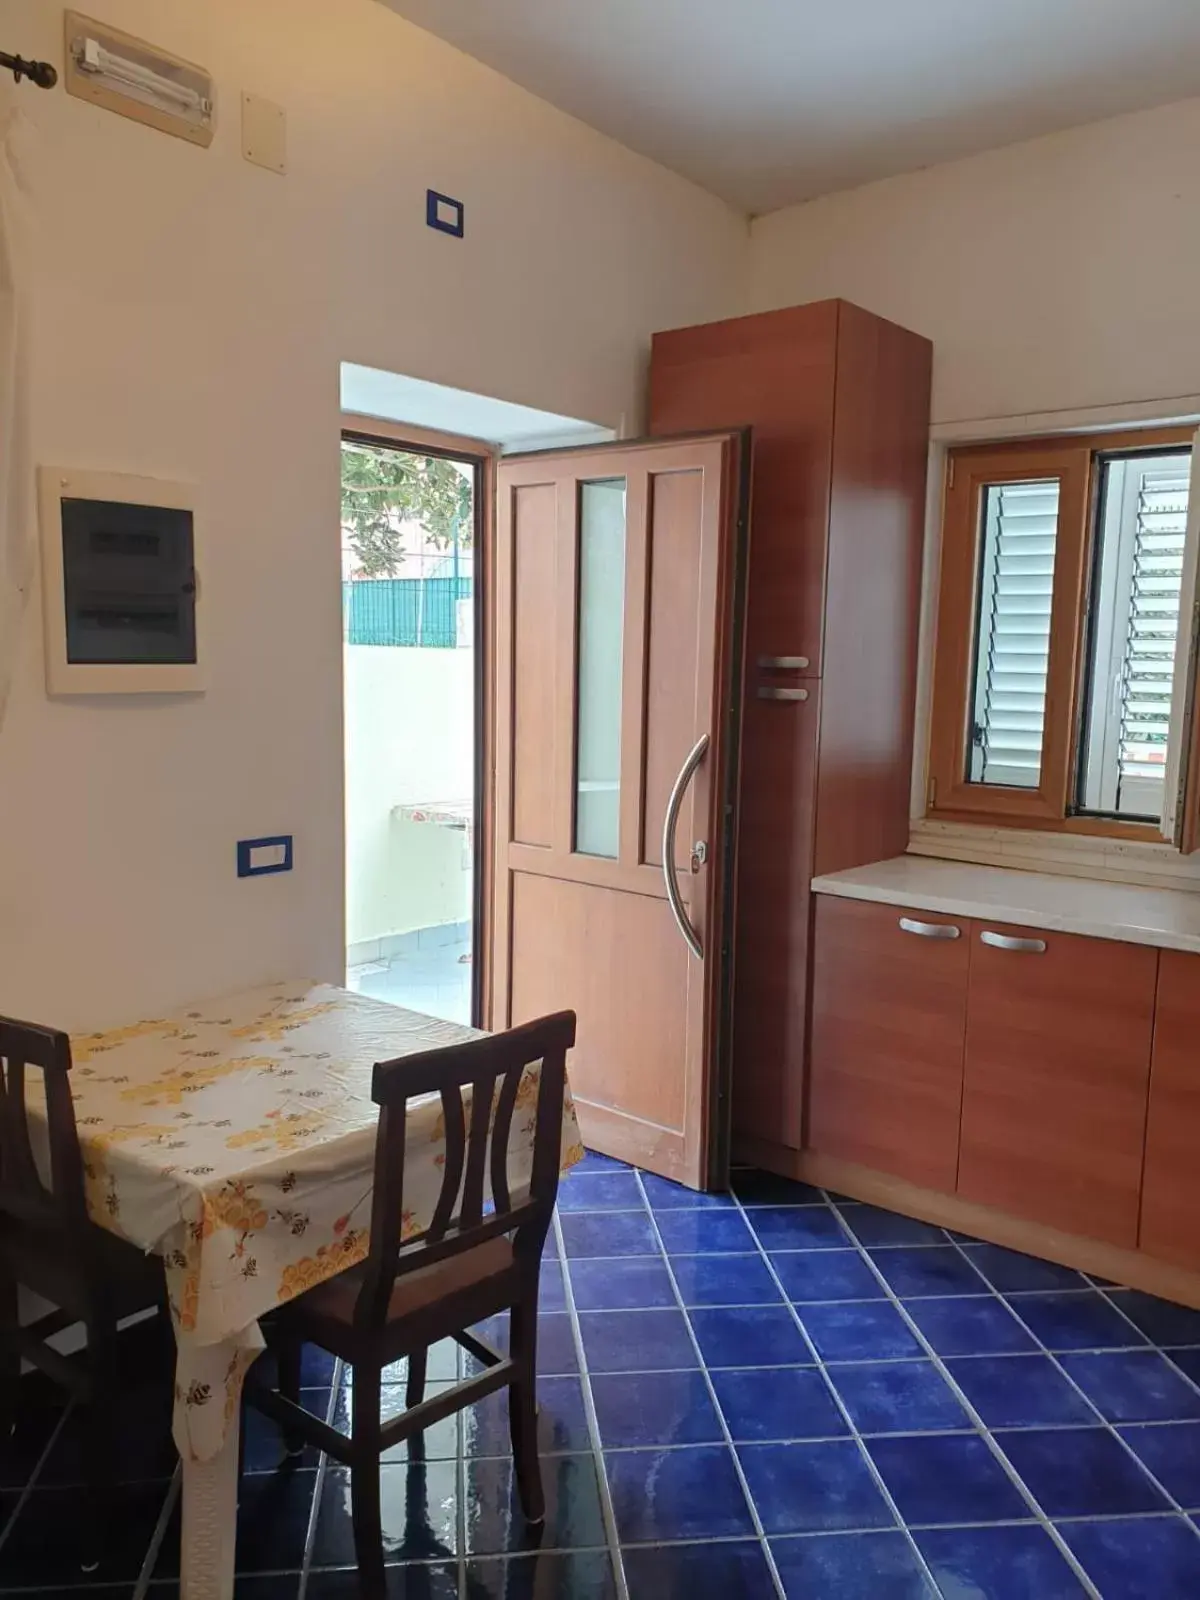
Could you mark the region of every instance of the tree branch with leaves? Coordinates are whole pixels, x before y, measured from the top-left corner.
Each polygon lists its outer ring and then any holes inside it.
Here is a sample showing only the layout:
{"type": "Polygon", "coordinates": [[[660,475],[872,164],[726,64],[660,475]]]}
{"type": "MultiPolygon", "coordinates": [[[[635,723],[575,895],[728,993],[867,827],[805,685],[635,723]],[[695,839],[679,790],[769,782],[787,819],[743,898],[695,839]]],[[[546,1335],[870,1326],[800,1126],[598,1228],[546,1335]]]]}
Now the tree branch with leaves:
{"type": "Polygon", "coordinates": [[[394,576],[404,558],[402,523],[415,522],[423,529],[430,543],[441,549],[451,548],[456,539],[464,549],[472,545],[472,476],[448,459],[342,441],[341,521],[364,576],[374,578],[394,576]]]}

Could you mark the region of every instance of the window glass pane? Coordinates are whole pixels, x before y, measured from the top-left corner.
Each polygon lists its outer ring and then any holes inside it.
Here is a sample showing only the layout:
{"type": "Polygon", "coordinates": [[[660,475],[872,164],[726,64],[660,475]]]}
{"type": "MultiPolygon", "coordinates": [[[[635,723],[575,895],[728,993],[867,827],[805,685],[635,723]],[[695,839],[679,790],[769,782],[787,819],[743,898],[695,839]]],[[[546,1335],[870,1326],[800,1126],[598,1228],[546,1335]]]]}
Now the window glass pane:
{"type": "Polygon", "coordinates": [[[1087,811],[1159,821],[1162,814],[1188,503],[1190,452],[1176,452],[1106,460],[1103,467],[1097,558],[1093,595],[1078,802],[1087,811]]]}
{"type": "Polygon", "coordinates": [[[581,486],[578,615],[578,709],[575,846],[579,853],[616,858],[619,853],[620,747],[626,512],[626,487],[624,478],[586,483],[581,486]]]}
{"type": "Polygon", "coordinates": [[[976,634],[976,665],[968,744],[968,782],[1035,789],[1040,783],[1044,728],[1053,582],[1060,488],[1058,479],[988,485],[983,490],[979,600],[976,634]]]}

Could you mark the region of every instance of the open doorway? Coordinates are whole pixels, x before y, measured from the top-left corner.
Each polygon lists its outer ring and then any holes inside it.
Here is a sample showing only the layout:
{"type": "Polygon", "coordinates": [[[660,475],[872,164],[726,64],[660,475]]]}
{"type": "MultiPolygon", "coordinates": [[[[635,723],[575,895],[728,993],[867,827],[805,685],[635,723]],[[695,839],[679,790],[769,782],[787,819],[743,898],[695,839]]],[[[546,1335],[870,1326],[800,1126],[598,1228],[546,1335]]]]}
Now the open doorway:
{"type": "Polygon", "coordinates": [[[489,968],[492,799],[485,801],[484,776],[493,757],[493,667],[488,658],[492,538],[491,486],[496,464],[508,453],[611,441],[617,430],[600,424],[372,367],[340,363],[343,487],[341,528],[345,719],[347,972],[349,987],[422,1012],[490,1027],[495,1002],[489,968]]]}
{"type": "Polygon", "coordinates": [[[347,430],[341,445],[341,531],[345,714],[347,985],[358,992],[462,1024],[479,1021],[480,850],[482,699],[480,508],[483,457],[347,430]]]}

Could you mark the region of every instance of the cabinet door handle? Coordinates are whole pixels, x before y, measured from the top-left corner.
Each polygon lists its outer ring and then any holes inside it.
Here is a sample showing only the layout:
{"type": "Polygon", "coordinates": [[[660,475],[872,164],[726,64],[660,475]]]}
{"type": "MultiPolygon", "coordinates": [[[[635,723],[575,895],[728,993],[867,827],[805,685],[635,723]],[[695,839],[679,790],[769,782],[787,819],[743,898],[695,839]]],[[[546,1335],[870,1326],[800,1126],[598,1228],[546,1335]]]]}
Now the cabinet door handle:
{"type": "Polygon", "coordinates": [[[984,929],[979,936],[982,944],[1001,950],[1022,953],[1045,953],[1047,948],[1046,941],[1041,939],[1007,935],[984,929]]]}
{"type": "Polygon", "coordinates": [[[792,655],[771,656],[763,655],[758,658],[758,667],[765,671],[803,671],[809,667],[809,657],[801,655],[792,655]]]}
{"type": "Polygon", "coordinates": [[[960,938],[961,930],[956,925],[928,923],[902,916],[899,920],[899,927],[904,932],[926,938],[941,940],[954,940],[960,938]]]}
{"type": "Polygon", "coordinates": [[[809,697],[809,691],[805,688],[763,687],[759,687],[756,692],[758,698],[764,700],[800,702],[806,701],[809,697]]]}

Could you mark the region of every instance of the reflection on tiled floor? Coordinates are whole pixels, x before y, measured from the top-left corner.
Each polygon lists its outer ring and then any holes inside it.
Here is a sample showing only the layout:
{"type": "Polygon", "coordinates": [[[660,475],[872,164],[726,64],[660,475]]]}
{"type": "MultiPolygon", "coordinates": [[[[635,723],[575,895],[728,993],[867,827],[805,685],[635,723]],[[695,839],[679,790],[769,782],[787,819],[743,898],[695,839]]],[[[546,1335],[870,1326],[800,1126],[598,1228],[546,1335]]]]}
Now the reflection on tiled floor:
{"type": "MultiPolygon", "coordinates": [[[[360,993],[447,1020],[469,1024],[471,1019],[471,944],[468,938],[440,944],[433,943],[383,959],[349,967],[346,986],[360,993]]],[[[429,929],[421,932],[435,935],[439,930],[429,929]]]]}
{"type": "MultiPolygon", "coordinates": [[[[503,1396],[428,1432],[423,1461],[397,1449],[382,1468],[391,1593],[412,1600],[952,1600],[1196,1600],[1200,1595],[1200,1315],[896,1216],[755,1173],[740,1173],[735,1197],[700,1197],[593,1156],[563,1182],[557,1230],[544,1268],[539,1368],[548,1523],[537,1550],[514,1502],[503,1396]]],[[[286,1465],[272,1425],[249,1418],[238,1541],[238,1596],[254,1600],[354,1600],[347,1474],[315,1453],[286,1465]]],[[[79,1441],[75,1424],[33,1389],[0,1476],[0,1588],[64,1592],[79,1584],[79,1441]]],[[[114,1475],[121,1484],[103,1594],[171,1600],[178,1563],[178,1520],[170,1492],[164,1368],[132,1399],[114,1475]]],[[[305,1367],[309,1403],[345,1421],[348,1379],[314,1349],[305,1367]]],[[[431,1356],[430,1381],[450,1382],[464,1360],[452,1345],[431,1356]]],[[[402,1405],[398,1370],[384,1405],[402,1405]]]]}

